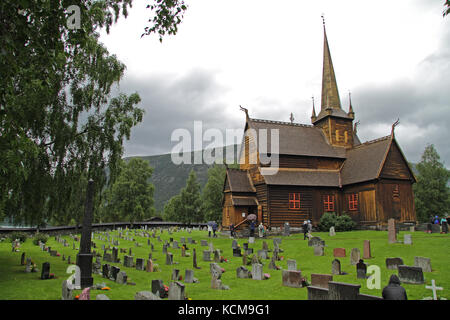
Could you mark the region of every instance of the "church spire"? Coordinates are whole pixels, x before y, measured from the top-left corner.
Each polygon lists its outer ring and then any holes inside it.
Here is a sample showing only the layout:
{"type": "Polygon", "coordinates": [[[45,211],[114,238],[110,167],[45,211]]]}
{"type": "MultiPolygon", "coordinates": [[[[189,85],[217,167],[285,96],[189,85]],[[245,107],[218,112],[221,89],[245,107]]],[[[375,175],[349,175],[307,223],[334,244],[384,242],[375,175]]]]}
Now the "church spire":
{"type": "Polygon", "coordinates": [[[328,107],[336,109],[341,109],[341,105],[337,85],[335,74],[333,66],[329,47],[326,32],[324,16],[322,14],[324,33],[324,43],[323,66],[322,85],[321,108],[322,111],[328,107]]]}
{"type": "Polygon", "coordinates": [[[311,118],[311,122],[314,123],[317,118],[315,110],[314,97],[315,96],[312,96],[313,108],[311,118]]]}
{"type": "Polygon", "coordinates": [[[349,110],[348,114],[350,118],[351,117],[353,120],[354,118],[354,113],[351,101],[351,93],[349,90],[349,110]]]}

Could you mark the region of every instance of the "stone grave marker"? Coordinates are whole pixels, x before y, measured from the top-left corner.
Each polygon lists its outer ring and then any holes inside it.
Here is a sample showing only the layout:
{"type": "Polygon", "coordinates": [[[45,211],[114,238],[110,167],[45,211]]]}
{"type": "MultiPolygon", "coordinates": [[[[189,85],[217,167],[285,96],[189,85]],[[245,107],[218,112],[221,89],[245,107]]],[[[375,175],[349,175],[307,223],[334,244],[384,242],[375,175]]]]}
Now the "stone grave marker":
{"type": "Polygon", "coordinates": [[[283,226],[283,236],[290,236],[290,227],[289,222],[285,222],[283,226]]]}
{"type": "Polygon", "coordinates": [[[208,246],[208,244],[207,240],[201,240],[201,246],[208,246]]]}
{"type": "Polygon", "coordinates": [[[258,263],[254,263],[256,264],[252,264],[252,279],[257,280],[263,280],[263,265],[258,263]]]}
{"type": "Polygon", "coordinates": [[[402,283],[417,284],[424,284],[424,280],[423,271],[421,267],[408,266],[404,265],[399,265],[398,268],[398,276],[400,280],[402,283]]]}
{"type": "Polygon", "coordinates": [[[417,257],[417,255],[414,259],[414,266],[422,268],[423,272],[432,272],[431,264],[431,260],[430,258],[422,257],[417,257]]]}
{"type": "Polygon", "coordinates": [[[328,288],[328,283],[331,281],[333,281],[333,276],[328,274],[311,274],[311,286],[312,286],[329,289],[328,288]]]}
{"type": "Polygon", "coordinates": [[[109,269],[108,278],[114,281],[118,280],[117,279],[117,276],[120,271],[120,268],[116,266],[110,266],[109,269]]]}
{"type": "Polygon", "coordinates": [[[334,248],[333,251],[333,256],[336,257],[346,257],[346,252],[345,248],[334,248]]]}
{"type": "Polygon", "coordinates": [[[388,239],[389,243],[396,243],[397,240],[396,235],[396,226],[395,219],[392,218],[388,220],[388,239]]]}
{"type": "Polygon", "coordinates": [[[282,270],[282,285],[284,286],[296,288],[302,288],[303,286],[302,280],[301,271],[282,270]]]}
{"type": "Polygon", "coordinates": [[[312,237],[308,242],[308,246],[325,246],[325,241],[323,240],[319,237],[312,237]]]}
{"type": "Polygon", "coordinates": [[[322,246],[313,246],[314,250],[314,255],[317,256],[324,256],[324,247],[322,246]]]}
{"type": "Polygon", "coordinates": [[[336,235],[335,231],[335,227],[333,225],[331,228],[330,226],[329,233],[330,238],[331,237],[336,235]]]}
{"type": "Polygon", "coordinates": [[[73,300],[73,290],[72,290],[70,285],[67,279],[62,282],[62,300],[73,300]]]}
{"type": "Polygon", "coordinates": [[[356,265],[359,261],[361,257],[359,248],[353,248],[350,255],[350,264],[352,265],[356,265]]]}
{"type": "Polygon", "coordinates": [[[330,281],[329,283],[328,281],[329,293],[328,291],[329,300],[358,300],[359,290],[361,286],[362,285],[358,285],[338,282],[330,281]]]}
{"type": "Polygon", "coordinates": [[[136,270],[144,271],[145,270],[144,259],[140,258],[136,258],[136,270]]]}
{"type": "Polygon", "coordinates": [[[174,281],[178,281],[179,279],[179,274],[180,270],[178,269],[173,269],[172,272],[171,280],[174,281]]]}
{"type": "Polygon", "coordinates": [[[190,269],[186,269],[185,272],[185,283],[197,283],[198,281],[199,280],[194,277],[194,271],[190,269]]]}
{"type": "Polygon", "coordinates": [[[364,240],[363,249],[363,259],[368,259],[372,258],[371,253],[370,241],[368,240],[364,240]]]}
{"type": "Polygon", "coordinates": [[[251,278],[252,276],[251,272],[244,266],[241,266],[237,268],[236,271],[237,278],[251,278]]]}
{"type": "Polygon", "coordinates": [[[435,282],[435,281],[433,278],[431,281],[431,286],[425,286],[426,289],[431,289],[433,293],[433,300],[438,300],[437,297],[436,289],[437,290],[443,290],[443,288],[441,287],[436,287],[435,282]]]}
{"type": "Polygon", "coordinates": [[[152,280],[151,285],[151,292],[156,295],[160,297],[160,298],[164,298],[166,296],[166,292],[163,283],[163,281],[159,279],[155,279],[157,280],[152,280]]]}
{"type": "Polygon", "coordinates": [[[169,252],[166,255],[166,260],[165,264],[168,265],[172,265],[173,263],[173,254],[169,252]]]}
{"type": "Polygon", "coordinates": [[[207,250],[204,250],[203,253],[203,261],[211,261],[211,251],[207,250]]]}
{"type": "Polygon", "coordinates": [[[404,244],[407,245],[412,245],[412,235],[410,234],[405,234],[404,237],[404,244]]]}
{"type": "Polygon", "coordinates": [[[46,262],[42,264],[41,277],[39,278],[43,280],[47,279],[50,279],[50,263],[48,262],[46,262]]]}
{"type": "Polygon", "coordinates": [[[259,258],[260,257],[262,259],[268,259],[268,252],[265,250],[258,250],[257,254],[259,258]]]}
{"type": "Polygon", "coordinates": [[[116,283],[121,284],[126,284],[127,282],[127,276],[126,272],[122,271],[121,271],[117,273],[116,283]]]}
{"type": "Polygon", "coordinates": [[[342,274],[340,261],[338,259],[334,259],[332,262],[332,268],[331,273],[334,275],[340,275],[342,274]]]}
{"type": "Polygon", "coordinates": [[[297,264],[296,260],[290,259],[287,260],[287,265],[288,271],[298,271],[297,268],[297,264]]]}
{"type": "Polygon", "coordinates": [[[193,252],[193,268],[196,269],[200,269],[200,267],[198,267],[197,263],[197,259],[196,250],[194,247],[193,252]]]}
{"type": "Polygon", "coordinates": [[[386,258],[386,268],[390,270],[397,270],[399,265],[404,265],[404,263],[402,259],[397,257],[393,258],[386,258]]]}

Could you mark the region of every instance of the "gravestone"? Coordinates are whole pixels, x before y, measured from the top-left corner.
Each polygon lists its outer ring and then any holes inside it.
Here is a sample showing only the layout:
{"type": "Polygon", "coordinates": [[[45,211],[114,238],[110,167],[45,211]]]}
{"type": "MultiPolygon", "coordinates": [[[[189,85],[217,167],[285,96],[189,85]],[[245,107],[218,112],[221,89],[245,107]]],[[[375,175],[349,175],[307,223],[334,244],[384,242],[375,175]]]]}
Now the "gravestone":
{"type": "Polygon", "coordinates": [[[262,250],[270,251],[269,250],[268,245],[266,241],[263,241],[262,244],[262,250]]]}
{"type": "Polygon", "coordinates": [[[160,297],[160,298],[164,298],[166,296],[166,292],[163,283],[163,281],[159,279],[155,280],[152,280],[151,285],[151,292],[156,295],[160,297]]]}
{"type": "Polygon", "coordinates": [[[408,266],[404,265],[399,265],[398,268],[398,276],[400,280],[402,283],[417,284],[423,284],[424,280],[423,271],[421,267],[408,266]]]}
{"type": "Polygon", "coordinates": [[[93,187],[94,182],[91,178],[88,182],[86,199],[85,210],[83,221],[81,237],[80,248],[79,252],[77,255],[77,264],[80,269],[81,277],[80,284],[82,289],[92,286],[93,282],[92,271],[92,261],[93,255],[91,252],[92,223],[93,215],[93,200],[94,192],[93,187]]]}
{"type": "Polygon", "coordinates": [[[214,261],[217,263],[221,262],[220,261],[220,252],[217,248],[215,251],[214,249],[214,261]]]}
{"type": "Polygon", "coordinates": [[[407,245],[412,245],[412,235],[410,234],[405,234],[404,237],[404,244],[407,245]]]}
{"type": "Polygon", "coordinates": [[[278,270],[278,267],[276,265],[276,259],[275,255],[274,255],[269,263],[268,268],[274,270],[278,270]]]}
{"type": "Polygon", "coordinates": [[[109,264],[104,264],[102,267],[102,276],[105,278],[109,278],[110,268],[109,264]]]}
{"type": "Polygon", "coordinates": [[[208,244],[207,240],[201,240],[201,246],[208,246],[208,244]]]}
{"type": "Polygon", "coordinates": [[[179,271],[181,270],[177,269],[173,269],[172,272],[171,280],[174,281],[178,281],[179,279],[179,271]]]}
{"type": "Polygon", "coordinates": [[[432,272],[431,263],[431,262],[430,258],[421,257],[417,257],[417,255],[414,259],[414,266],[422,268],[423,272],[432,272]]]}
{"type": "Polygon", "coordinates": [[[122,271],[118,272],[116,279],[116,283],[121,284],[126,284],[127,282],[127,276],[126,272],[122,271]]]}
{"type": "Polygon", "coordinates": [[[21,256],[21,265],[25,265],[25,252],[23,252],[21,256]]]}
{"type": "Polygon", "coordinates": [[[118,280],[117,279],[117,276],[120,271],[120,268],[115,266],[110,266],[109,269],[109,273],[108,278],[114,281],[118,280]]]}
{"type": "MultiPolygon", "coordinates": [[[[149,291],[139,291],[141,292],[137,292],[134,298],[134,300],[161,300],[161,298],[155,294],[149,291]]],[[[98,297],[97,295],[97,299],[98,301],[98,297]]]]}
{"type": "Polygon", "coordinates": [[[203,253],[203,261],[211,261],[211,251],[207,250],[204,250],[203,253]]]}
{"type": "Polygon", "coordinates": [[[346,257],[346,252],[345,248],[334,248],[333,252],[333,256],[336,257],[346,257]]]}
{"type": "Polygon", "coordinates": [[[440,233],[441,229],[440,231],[440,225],[438,224],[432,224],[431,227],[431,233],[440,233]]]}
{"type": "Polygon", "coordinates": [[[233,256],[236,257],[240,257],[242,256],[241,249],[239,248],[234,248],[233,251],[233,256]]]}
{"type": "Polygon", "coordinates": [[[342,274],[340,261],[338,259],[334,259],[332,262],[332,266],[331,273],[334,275],[340,275],[342,274]]]}
{"type": "Polygon", "coordinates": [[[62,300],[73,300],[73,290],[72,290],[70,285],[67,279],[62,282],[62,300]]]}
{"type": "Polygon", "coordinates": [[[252,264],[252,279],[257,280],[263,280],[263,265],[258,263],[254,264],[252,264]]]}
{"type": "Polygon", "coordinates": [[[303,286],[301,271],[297,271],[283,270],[282,273],[282,285],[284,286],[296,288],[302,288],[303,286]]]}
{"type": "Polygon", "coordinates": [[[48,262],[46,262],[42,264],[41,277],[39,278],[43,280],[47,279],[50,279],[50,263],[48,262]]]}
{"type": "Polygon", "coordinates": [[[166,260],[165,264],[168,265],[172,265],[173,263],[173,254],[169,252],[166,255],[166,260]]]}
{"type": "Polygon", "coordinates": [[[288,259],[287,261],[287,265],[288,271],[298,271],[297,268],[297,264],[296,260],[288,259]]]}
{"type": "Polygon", "coordinates": [[[237,278],[251,278],[252,276],[251,272],[244,266],[241,266],[237,268],[236,271],[237,278]]]}
{"type": "Polygon", "coordinates": [[[311,274],[311,286],[312,286],[329,289],[328,288],[328,283],[331,281],[333,281],[333,276],[328,274],[311,274]]]}
{"type": "Polygon", "coordinates": [[[175,249],[179,249],[178,242],[174,240],[172,243],[172,247],[175,249]]]}
{"type": "Polygon", "coordinates": [[[328,281],[329,290],[328,294],[329,298],[329,300],[357,300],[358,298],[359,290],[361,286],[362,285],[358,285],[338,282],[330,281],[329,283],[328,281]]]}
{"type": "Polygon", "coordinates": [[[262,259],[268,259],[268,254],[266,250],[258,250],[257,254],[259,258],[260,257],[262,259]]]}
{"type": "Polygon", "coordinates": [[[312,237],[308,242],[308,246],[325,246],[325,241],[323,240],[319,237],[312,237]]]}
{"type": "Polygon", "coordinates": [[[329,233],[330,238],[331,237],[336,235],[334,226],[332,226],[331,228],[330,226],[329,233]]]}
{"type": "Polygon", "coordinates": [[[396,226],[395,219],[392,218],[388,220],[388,239],[389,243],[396,243],[397,240],[396,235],[396,226]]]}
{"type": "Polygon", "coordinates": [[[25,272],[27,273],[31,273],[32,271],[32,267],[33,269],[31,258],[27,258],[26,261],[26,267],[25,272]]]}
{"type": "Polygon", "coordinates": [[[371,253],[370,241],[368,240],[364,240],[363,251],[363,259],[368,259],[372,258],[371,253]]]}
{"type": "Polygon", "coordinates": [[[367,270],[367,266],[362,259],[360,259],[356,266],[357,274],[357,278],[360,279],[366,279],[367,270]]]}
{"type": "Polygon", "coordinates": [[[309,286],[307,287],[308,293],[308,300],[328,300],[328,289],[313,286],[309,286]]]}
{"type": "Polygon", "coordinates": [[[404,263],[402,259],[397,257],[395,258],[386,258],[386,268],[390,270],[397,270],[399,265],[404,265],[404,263]]]}
{"type": "Polygon", "coordinates": [[[314,255],[317,256],[324,256],[324,247],[322,246],[313,246],[314,250],[314,255]]]}
{"type": "Polygon", "coordinates": [[[124,258],[124,266],[126,267],[130,267],[132,268],[134,263],[133,262],[133,257],[128,255],[125,255],[124,258]]]}
{"type": "Polygon", "coordinates": [[[233,240],[232,243],[232,249],[234,249],[238,248],[238,244],[236,240],[233,240]]]}
{"type": "Polygon", "coordinates": [[[189,269],[186,269],[185,272],[185,283],[195,283],[199,281],[195,278],[194,277],[194,271],[189,269]]]}
{"type": "Polygon", "coordinates": [[[196,250],[194,247],[193,252],[193,268],[196,269],[200,269],[200,267],[198,267],[197,263],[197,259],[196,250]]]}
{"type": "Polygon", "coordinates": [[[144,259],[140,258],[136,258],[136,270],[144,271],[145,270],[144,259]]]}
{"type": "Polygon", "coordinates": [[[112,250],[112,254],[111,258],[112,260],[111,262],[117,263],[119,262],[118,255],[118,249],[117,247],[113,247],[112,250]]]}
{"type": "Polygon", "coordinates": [[[249,237],[249,243],[252,244],[255,242],[255,237],[249,237]]]}
{"type": "Polygon", "coordinates": [[[350,255],[350,264],[352,265],[356,265],[359,261],[361,257],[359,248],[353,248],[350,255]]]}

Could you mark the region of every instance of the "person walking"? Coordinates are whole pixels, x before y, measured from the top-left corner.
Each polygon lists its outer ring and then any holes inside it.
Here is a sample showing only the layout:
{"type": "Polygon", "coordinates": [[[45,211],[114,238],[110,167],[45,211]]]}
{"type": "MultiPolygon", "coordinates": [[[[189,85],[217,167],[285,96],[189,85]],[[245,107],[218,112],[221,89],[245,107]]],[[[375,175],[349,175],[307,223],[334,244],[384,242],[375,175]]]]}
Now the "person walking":
{"type": "Polygon", "coordinates": [[[212,224],[213,236],[214,238],[218,236],[216,234],[217,228],[218,226],[216,222],[214,220],[213,226],[212,224]]]}
{"type": "Polygon", "coordinates": [[[308,229],[308,221],[306,220],[304,220],[302,228],[303,229],[304,237],[304,241],[307,237],[308,229]]]}
{"type": "Polygon", "coordinates": [[[254,237],[255,227],[255,223],[253,220],[250,224],[250,237],[254,237]]]}

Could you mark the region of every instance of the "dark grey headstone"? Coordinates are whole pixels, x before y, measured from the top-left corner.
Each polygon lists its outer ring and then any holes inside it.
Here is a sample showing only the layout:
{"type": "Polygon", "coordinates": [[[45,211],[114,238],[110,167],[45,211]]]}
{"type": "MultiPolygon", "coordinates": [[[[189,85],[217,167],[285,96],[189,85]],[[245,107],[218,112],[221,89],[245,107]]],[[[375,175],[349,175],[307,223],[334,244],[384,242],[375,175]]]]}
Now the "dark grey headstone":
{"type": "Polygon", "coordinates": [[[397,270],[399,264],[400,265],[404,265],[403,260],[401,258],[395,257],[397,258],[386,258],[386,268],[392,270],[397,270]]]}
{"type": "Polygon", "coordinates": [[[398,268],[398,276],[400,280],[402,283],[417,284],[423,284],[424,280],[423,271],[421,267],[416,267],[403,265],[399,265],[398,268]]]}
{"type": "Polygon", "coordinates": [[[330,281],[329,283],[328,281],[329,293],[329,300],[357,300],[358,298],[359,290],[361,286],[362,285],[358,285],[338,282],[330,281]]]}

